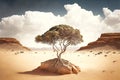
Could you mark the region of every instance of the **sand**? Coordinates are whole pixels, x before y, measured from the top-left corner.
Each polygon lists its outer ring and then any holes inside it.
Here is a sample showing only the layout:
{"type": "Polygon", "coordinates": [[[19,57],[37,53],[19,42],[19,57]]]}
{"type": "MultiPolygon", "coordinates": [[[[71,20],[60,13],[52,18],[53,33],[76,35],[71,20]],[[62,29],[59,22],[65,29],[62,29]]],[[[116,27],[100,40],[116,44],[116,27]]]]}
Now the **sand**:
{"type": "Polygon", "coordinates": [[[43,71],[36,73],[25,73],[25,72],[34,70],[36,68],[41,65],[40,64],[40,63],[49,59],[56,58],[56,53],[52,52],[52,50],[49,50],[45,49],[47,50],[42,50],[24,51],[14,51],[0,50],[0,80],[49,80],[47,79],[52,80],[120,80],[120,50],[108,50],[98,51],[100,50],[92,51],[93,50],[82,51],[76,52],[72,50],[68,50],[65,54],[62,55],[62,59],[63,58],[67,60],[68,60],[81,68],[81,72],[78,74],[77,74],[59,75],[51,73],[43,72],[43,71]]]}

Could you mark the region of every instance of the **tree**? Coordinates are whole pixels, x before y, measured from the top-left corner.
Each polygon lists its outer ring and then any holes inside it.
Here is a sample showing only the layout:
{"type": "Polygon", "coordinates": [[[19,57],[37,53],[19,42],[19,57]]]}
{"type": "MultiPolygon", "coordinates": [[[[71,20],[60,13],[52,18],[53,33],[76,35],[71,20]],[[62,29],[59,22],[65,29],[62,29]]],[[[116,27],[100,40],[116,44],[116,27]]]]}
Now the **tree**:
{"type": "Polygon", "coordinates": [[[61,24],[63,25],[58,25],[51,28],[46,32],[42,35],[41,36],[39,35],[35,38],[36,42],[40,42],[49,44],[53,46],[53,49],[56,53],[57,51],[57,56],[59,60],[61,60],[61,56],[66,50],[69,45],[75,45],[79,43],[83,42],[82,37],[82,35],[80,35],[80,31],[78,29],[74,29],[70,26],[66,25],[61,24]]]}
{"type": "Polygon", "coordinates": [[[39,35],[35,38],[36,42],[40,42],[52,45],[53,49],[57,54],[57,56],[58,62],[62,62],[63,65],[64,63],[61,58],[61,56],[66,50],[69,45],[75,45],[79,43],[83,42],[82,37],[82,35],[81,35],[79,30],[77,29],[75,29],[68,25],[66,25],[60,24],[62,25],[58,25],[51,28],[46,32],[44,34],[40,35],[39,35]]]}

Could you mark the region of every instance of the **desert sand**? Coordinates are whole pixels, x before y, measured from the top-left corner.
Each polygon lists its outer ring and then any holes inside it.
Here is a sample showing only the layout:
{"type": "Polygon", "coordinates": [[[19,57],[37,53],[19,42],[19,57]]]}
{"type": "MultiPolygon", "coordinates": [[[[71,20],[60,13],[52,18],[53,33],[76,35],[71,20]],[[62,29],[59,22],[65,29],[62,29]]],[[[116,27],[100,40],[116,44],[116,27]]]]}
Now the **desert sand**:
{"type": "Polygon", "coordinates": [[[52,80],[120,80],[120,50],[109,50],[111,49],[104,50],[85,50],[76,52],[75,49],[71,50],[73,49],[67,50],[67,52],[66,53],[62,55],[62,59],[63,58],[67,60],[68,60],[74,64],[80,67],[81,68],[81,72],[77,74],[58,75],[56,74],[55,74],[42,71],[36,72],[36,73],[31,71],[35,69],[39,66],[40,66],[40,63],[49,59],[56,58],[56,53],[53,52],[51,48],[51,50],[47,49],[39,49],[41,50],[23,51],[16,51],[8,50],[10,51],[4,50],[0,50],[0,80],[49,80],[47,79],[52,80]],[[31,73],[25,73],[29,71],[31,73]]]}

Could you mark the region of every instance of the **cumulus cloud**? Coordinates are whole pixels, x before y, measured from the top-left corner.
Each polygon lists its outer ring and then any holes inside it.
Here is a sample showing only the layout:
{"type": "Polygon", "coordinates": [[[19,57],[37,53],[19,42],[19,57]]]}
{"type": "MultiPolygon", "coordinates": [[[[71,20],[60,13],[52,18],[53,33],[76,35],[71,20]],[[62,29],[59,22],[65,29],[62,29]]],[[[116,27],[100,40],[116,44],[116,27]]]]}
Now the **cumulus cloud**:
{"type": "Polygon", "coordinates": [[[106,32],[110,32],[108,31],[115,32],[120,32],[120,18],[119,20],[120,15],[120,11],[118,10],[113,11],[113,12],[107,8],[104,8],[103,11],[105,15],[105,18],[103,18],[99,15],[94,15],[92,11],[89,11],[82,8],[77,4],[76,3],[74,4],[68,4],[64,6],[68,13],[63,16],[55,16],[52,12],[48,12],[32,11],[26,11],[25,14],[21,15],[15,15],[3,18],[2,19],[0,23],[0,37],[13,37],[18,39],[24,45],[30,47],[40,47],[41,44],[36,44],[34,40],[35,36],[39,34],[41,35],[42,34],[46,31],[53,26],[60,24],[67,24],[72,26],[75,28],[79,29],[84,38],[84,44],[88,44],[87,43],[95,40],[99,37],[101,33],[106,32]]]}
{"type": "Polygon", "coordinates": [[[110,9],[106,8],[103,8],[103,10],[105,17],[104,22],[107,28],[112,29],[108,31],[112,32],[120,32],[120,10],[114,10],[113,13],[110,9]]]}

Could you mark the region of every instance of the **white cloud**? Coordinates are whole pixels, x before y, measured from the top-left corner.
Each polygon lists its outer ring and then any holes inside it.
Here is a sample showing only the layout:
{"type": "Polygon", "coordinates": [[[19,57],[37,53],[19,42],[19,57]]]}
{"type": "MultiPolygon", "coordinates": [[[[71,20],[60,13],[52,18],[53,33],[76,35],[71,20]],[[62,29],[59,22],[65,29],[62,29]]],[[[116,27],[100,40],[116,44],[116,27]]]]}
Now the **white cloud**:
{"type": "Polygon", "coordinates": [[[108,31],[113,32],[120,32],[120,10],[115,10],[112,12],[111,10],[107,8],[103,8],[103,11],[105,15],[104,24],[107,25],[105,26],[111,30],[108,31]]]}
{"type": "Polygon", "coordinates": [[[113,12],[110,10],[106,8],[103,9],[105,15],[105,19],[102,19],[100,15],[94,15],[92,11],[88,11],[84,9],[82,9],[79,5],[75,3],[76,4],[68,4],[64,6],[67,11],[67,14],[63,16],[55,16],[52,12],[48,12],[32,11],[26,11],[24,15],[15,15],[3,18],[2,19],[0,23],[0,36],[3,37],[12,37],[16,38],[21,41],[20,42],[26,46],[31,47],[36,47],[40,46],[40,44],[35,43],[34,39],[38,34],[42,34],[46,31],[51,27],[60,24],[67,24],[79,29],[84,38],[85,43],[87,43],[95,40],[99,37],[102,32],[107,32],[112,31],[110,32],[115,32],[119,31],[120,33],[120,18],[119,20],[120,15],[120,11],[118,10],[116,10],[113,12]]]}

